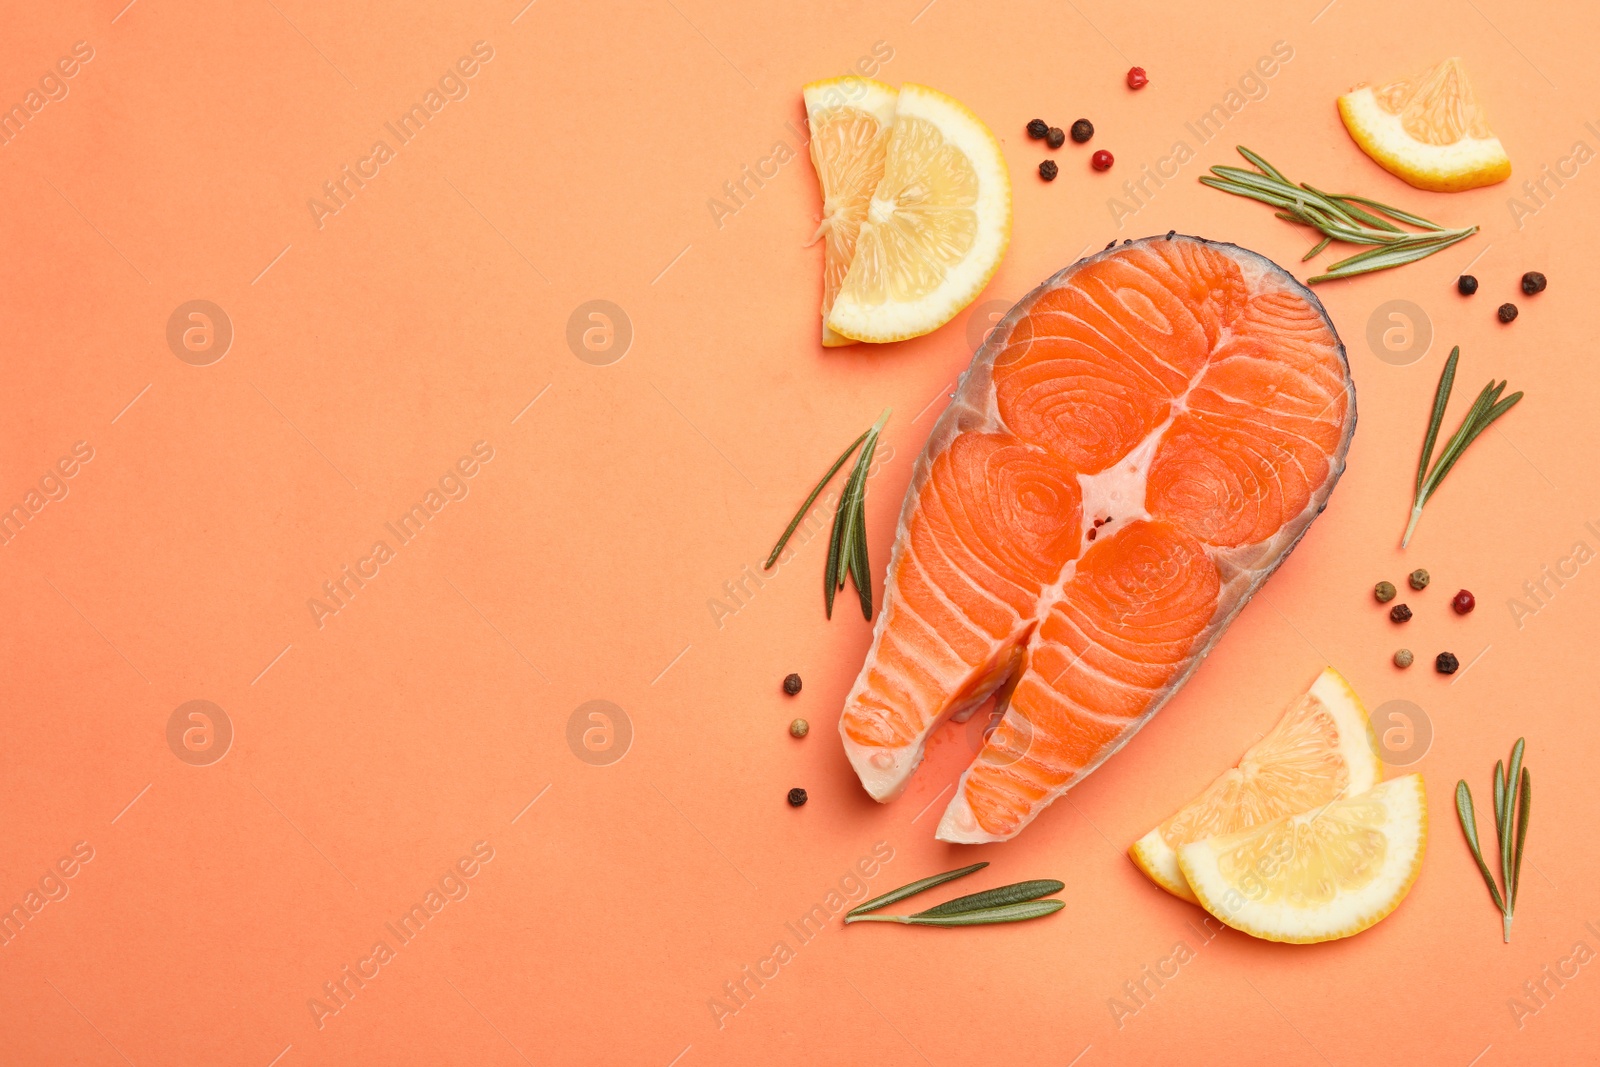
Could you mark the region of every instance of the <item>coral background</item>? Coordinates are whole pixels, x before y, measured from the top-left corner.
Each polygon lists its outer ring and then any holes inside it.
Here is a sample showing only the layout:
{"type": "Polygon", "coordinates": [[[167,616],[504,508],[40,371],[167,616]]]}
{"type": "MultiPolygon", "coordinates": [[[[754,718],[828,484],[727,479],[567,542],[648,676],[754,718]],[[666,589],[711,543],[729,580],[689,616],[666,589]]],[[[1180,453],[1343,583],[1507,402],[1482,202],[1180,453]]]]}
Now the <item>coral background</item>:
{"type": "Polygon", "coordinates": [[[28,916],[0,950],[0,1061],[19,1064],[958,1064],[1246,1063],[1551,1064],[1590,1058],[1600,1005],[1597,741],[1600,506],[1594,348],[1600,81],[1593,5],[1325,0],[1199,4],[834,2],[754,8],[711,0],[365,3],[108,1],[11,6],[0,21],[0,104],[36,111],[0,151],[6,254],[0,261],[0,509],[39,507],[0,549],[6,739],[0,756],[0,905],[28,916]],[[849,602],[825,623],[819,593],[825,538],[812,539],[774,576],[750,577],[814,478],[888,404],[895,408],[867,508],[879,576],[912,460],[989,315],[1089,248],[1171,229],[1242,243],[1296,270],[1312,239],[1259,206],[1197,184],[1238,142],[1318,186],[1362,192],[1483,233],[1418,265],[1318,288],[1351,353],[1361,413],[1347,471],[1326,513],[1189,684],[1123,752],[1009,845],[963,850],[932,839],[948,787],[973,753],[971,732],[950,729],[898,803],[873,805],[841,756],[834,725],[870,633],[849,602]],[[1228,765],[1328,663],[1345,673],[1372,708],[1412,701],[1410,768],[1425,774],[1433,817],[1425,870],[1399,912],[1353,940],[1295,948],[1201,927],[1202,913],[1152,888],[1123,855],[1127,845],[1228,765]],[[887,81],[930,84],[968,103],[1000,136],[1015,188],[1015,237],[987,293],[946,328],[904,345],[822,351],[817,343],[817,188],[799,141],[801,83],[848,72],[864,59],[887,81]],[[1510,184],[1449,196],[1412,191],[1358,153],[1332,105],[1349,86],[1419,69],[1460,54],[1516,166],[1510,184]],[[1060,876],[1067,910],[1008,929],[794,928],[803,915],[982,857],[993,864],[970,887],[1060,876]],[[1460,836],[1450,802],[1457,778],[1470,779],[1486,827],[1491,767],[1522,734],[1536,785],[1528,864],[1510,946],[1460,836]],[[1505,376],[1528,397],[1455,468],[1404,554],[1398,548],[1428,404],[1450,345],[1464,352],[1451,426],[1484,379],[1505,376]],[[1044,185],[1024,123],[1094,121],[1095,140],[1054,153],[1063,175],[1044,185]],[[1434,577],[1404,631],[1391,627],[1369,589],[1423,565],[1434,577]],[[234,336],[185,348],[169,344],[168,319],[193,299],[220,307],[234,336]],[[1410,362],[1381,349],[1389,300],[1411,301],[1432,342],[1410,362]],[[386,128],[433,90],[439,106],[408,142],[386,128]],[[1176,177],[1126,192],[1184,141],[1176,177]],[[1204,144],[1187,126],[1219,103],[1231,114],[1204,144]],[[427,523],[407,542],[388,530],[420,503],[427,523]],[[1266,78],[1252,73],[1279,41],[1293,53],[1266,78]],[[1469,262],[1484,287],[1466,300],[1452,286],[1469,262]],[[1515,288],[1529,268],[1552,280],[1537,298],[1515,288]],[[1463,661],[1452,679],[1428,666],[1446,648],[1463,661]],[[1479,599],[1466,618],[1446,607],[1461,586],[1479,599]],[[1419,655],[1406,674],[1388,662],[1401,643],[1419,655]],[[1141,93],[1122,84],[1133,63],[1151,72],[1141,93]],[[1086,162],[1101,147],[1118,159],[1103,175],[1086,162]],[[416,904],[426,924],[391,933],[416,904]]]}

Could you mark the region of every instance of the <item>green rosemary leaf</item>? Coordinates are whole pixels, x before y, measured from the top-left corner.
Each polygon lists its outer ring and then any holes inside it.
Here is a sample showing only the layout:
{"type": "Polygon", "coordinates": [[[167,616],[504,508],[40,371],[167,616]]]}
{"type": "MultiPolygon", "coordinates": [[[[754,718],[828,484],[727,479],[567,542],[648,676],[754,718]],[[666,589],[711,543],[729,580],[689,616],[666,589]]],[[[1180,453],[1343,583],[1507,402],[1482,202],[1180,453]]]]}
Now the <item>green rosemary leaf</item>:
{"type": "Polygon", "coordinates": [[[1516,793],[1521,777],[1523,752],[1526,741],[1520,737],[1514,747],[1509,772],[1504,780],[1505,803],[1504,822],[1501,846],[1501,878],[1508,912],[1513,901],[1514,811],[1517,798],[1516,793]]]}
{"type": "Polygon", "coordinates": [[[1446,362],[1438,384],[1415,481],[1415,493],[1421,493],[1432,459],[1433,451],[1453,387],[1460,351],[1459,344],[1452,349],[1446,362]]]}
{"type": "Polygon", "coordinates": [[[907,884],[880,896],[867,901],[847,913],[846,922],[849,922],[869,912],[874,911],[950,881],[958,879],[989,866],[986,860],[971,865],[927,877],[907,884]]]}
{"type": "Polygon", "coordinates": [[[1470,790],[1465,780],[1459,780],[1456,792],[1456,804],[1458,816],[1466,840],[1496,907],[1504,913],[1505,907],[1493,876],[1483,857],[1479,844],[1475,817],[1470,790]]]}
{"type": "Polygon", "coordinates": [[[1342,202],[1355,202],[1383,213],[1398,221],[1421,228],[1442,231],[1446,228],[1431,221],[1371,199],[1349,194],[1340,194],[1332,198],[1342,202]]]}
{"type": "Polygon", "coordinates": [[[823,489],[855,450],[868,436],[869,430],[856,439],[839,457],[810,493],[785,530],[763,565],[763,569],[771,569],[789,540],[823,489]]]}
{"type": "Polygon", "coordinates": [[[1494,813],[1496,826],[1497,843],[1503,845],[1505,838],[1506,815],[1505,808],[1507,790],[1505,780],[1503,762],[1497,761],[1494,775],[1493,794],[1494,813]]]}
{"type": "Polygon", "coordinates": [[[1066,905],[1061,900],[1034,900],[1025,902],[948,915],[929,916],[919,915],[864,915],[845,921],[871,921],[942,927],[954,927],[1019,922],[1043,917],[1060,910],[1066,905]]]}
{"type": "Polygon", "coordinates": [[[1308,284],[1329,280],[1336,280],[1374,271],[1392,268],[1420,260],[1473,235],[1477,231],[1475,227],[1469,230],[1449,232],[1445,235],[1418,240],[1413,237],[1384,241],[1369,235],[1366,240],[1384,246],[1372,249],[1329,266],[1326,273],[1307,279],[1308,284]]]}
{"type": "Polygon", "coordinates": [[[1332,241],[1333,237],[1325,237],[1302,257],[1302,262],[1309,261],[1325,249],[1332,241]]]}
{"type": "Polygon", "coordinates": [[[1315,192],[1325,200],[1339,207],[1352,221],[1395,233],[1404,233],[1398,227],[1387,221],[1371,214],[1356,206],[1354,202],[1317,190],[1308,183],[1302,183],[1303,187],[1315,192]]]}
{"type": "Polygon", "coordinates": [[[1419,465],[1413,505],[1401,543],[1402,548],[1406,547],[1419,521],[1425,504],[1472,442],[1494,422],[1516,405],[1524,395],[1521,390],[1500,400],[1507,383],[1492,381],[1481,390],[1460,424],[1435,461],[1433,451],[1454,379],[1460,348],[1456,345],[1447,361],[1439,383],[1419,465]]]}
{"type": "Polygon", "coordinates": [[[1450,229],[1421,217],[1361,196],[1326,193],[1307,182],[1296,185],[1258,154],[1241,145],[1235,148],[1256,170],[1218,164],[1198,179],[1204,184],[1225,192],[1259,201],[1277,208],[1276,217],[1317,229],[1326,239],[1304,258],[1308,261],[1332,240],[1373,247],[1329,266],[1325,272],[1308,279],[1308,283],[1341,279],[1411,263],[1435,253],[1478,232],[1478,226],[1450,229]],[[1404,230],[1397,223],[1413,226],[1415,230],[1404,230]]]}
{"type": "Polygon", "coordinates": [[[847,562],[842,551],[848,527],[847,502],[848,480],[846,486],[846,494],[842,496],[836,509],[830,538],[829,549],[825,571],[825,616],[831,620],[831,612],[836,592],[842,587],[843,581],[842,571],[847,562]]]}
{"type": "Polygon", "coordinates": [[[1057,880],[1028,880],[960,897],[917,913],[914,917],[926,917],[956,914],[1035,900],[1060,892],[1064,887],[1064,883],[1057,880]]]}
{"type": "Polygon", "coordinates": [[[1520,781],[1515,849],[1515,857],[1511,874],[1511,881],[1508,891],[1508,903],[1513,910],[1520,885],[1520,873],[1527,831],[1531,801],[1531,771],[1524,767],[1520,781]]]}
{"type": "Polygon", "coordinates": [[[1259,155],[1241,145],[1236,147],[1238,152],[1261,171],[1287,185],[1289,181],[1284,175],[1259,155]]]}
{"type": "MultiPolygon", "coordinates": [[[[1475,405],[1475,410],[1468,415],[1472,420],[1470,425],[1464,420],[1462,429],[1458,431],[1439,458],[1425,488],[1428,495],[1432,493],[1471,443],[1491,424],[1519,401],[1524,394],[1518,392],[1486,409],[1475,405]]],[[[1479,397],[1486,404],[1493,401],[1505,384],[1503,383],[1479,397]]]]}

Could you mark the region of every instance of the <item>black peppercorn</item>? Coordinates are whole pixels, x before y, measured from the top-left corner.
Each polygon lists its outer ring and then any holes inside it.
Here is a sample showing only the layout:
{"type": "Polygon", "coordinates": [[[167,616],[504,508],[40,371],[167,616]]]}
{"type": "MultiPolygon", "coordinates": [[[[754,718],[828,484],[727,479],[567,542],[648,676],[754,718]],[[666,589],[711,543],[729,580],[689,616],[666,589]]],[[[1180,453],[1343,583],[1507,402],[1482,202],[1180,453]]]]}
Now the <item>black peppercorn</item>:
{"type": "Polygon", "coordinates": [[[1049,128],[1048,124],[1042,119],[1034,119],[1029,122],[1026,127],[1028,135],[1031,139],[1037,140],[1045,138],[1048,132],[1049,128]]]}
{"type": "Polygon", "coordinates": [[[1071,137],[1074,142],[1080,144],[1088,142],[1093,136],[1094,128],[1088,119],[1080,118],[1073,123],[1070,130],[1071,137]]]}
{"type": "Polygon", "coordinates": [[[1435,666],[1438,673],[1449,675],[1455,673],[1459,667],[1458,657],[1449,652],[1441,652],[1436,656],[1435,666]]]}
{"type": "Polygon", "coordinates": [[[1463,275],[1458,278],[1457,287],[1460,294],[1464,296],[1471,296],[1478,290],[1478,281],[1475,276],[1469,275],[1463,275]]]}
{"type": "Polygon", "coordinates": [[[1045,140],[1049,148],[1053,149],[1057,149],[1061,147],[1065,140],[1065,134],[1059,127],[1050,127],[1047,132],[1045,140]]]}
{"type": "Polygon", "coordinates": [[[807,801],[808,797],[805,789],[796,787],[789,790],[787,796],[788,803],[792,806],[797,807],[804,805],[807,801]]]}
{"type": "Polygon", "coordinates": [[[1052,181],[1058,176],[1059,169],[1056,163],[1052,160],[1045,160],[1039,164],[1038,172],[1042,179],[1047,182],[1052,181]]]}
{"type": "Polygon", "coordinates": [[[1501,323],[1510,323],[1518,316],[1518,309],[1515,304],[1508,302],[1500,305],[1497,311],[1498,318],[1501,323]]]}
{"type": "Polygon", "coordinates": [[[1531,271],[1524,274],[1521,279],[1521,288],[1524,294],[1531,296],[1543,291],[1547,285],[1547,279],[1542,273],[1531,271]]]}
{"type": "Polygon", "coordinates": [[[1396,623],[1403,623],[1409,621],[1412,616],[1412,611],[1407,605],[1402,603],[1395,606],[1390,610],[1389,614],[1392,621],[1396,623]]]}
{"type": "Polygon", "coordinates": [[[798,694],[801,690],[802,686],[802,678],[796,673],[791,673],[784,678],[782,685],[784,692],[791,696],[798,694]]]}

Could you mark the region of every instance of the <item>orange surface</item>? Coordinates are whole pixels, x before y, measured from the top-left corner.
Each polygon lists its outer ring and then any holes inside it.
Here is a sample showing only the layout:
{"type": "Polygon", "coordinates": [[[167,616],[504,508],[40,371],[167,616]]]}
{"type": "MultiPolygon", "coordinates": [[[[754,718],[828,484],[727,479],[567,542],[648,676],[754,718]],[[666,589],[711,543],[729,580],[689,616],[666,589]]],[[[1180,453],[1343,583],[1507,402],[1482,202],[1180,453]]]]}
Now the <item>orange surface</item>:
{"type": "Polygon", "coordinates": [[[1600,535],[1592,310],[1600,227],[1600,73],[1589,54],[1600,20],[1586,5],[1332,3],[1177,5],[791,5],[766,12],[710,3],[212,4],[108,0],[10,7],[0,37],[0,101],[36,110],[0,151],[5,228],[0,504],[39,508],[0,549],[7,740],[0,752],[0,902],[40,906],[0,950],[0,1062],[23,1064],[1039,1064],[1150,1062],[1544,1064],[1587,1060],[1600,1007],[1595,684],[1600,535]],[[1012,844],[965,850],[933,841],[934,803],[970,757],[977,728],[949,730],[899,802],[877,806],[860,791],[834,737],[835,718],[869,640],[858,615],[821,619],[821,536],[770,576],[756,568],[812,479],[886,404],[894,405],[867,509],[880,568],[910,463],[982,320],[1090,247],[1174,228],[1238,242],[1292,266],[1312,241],[1265,209],[1194,182],[1238,141],[1311,182],[1369,193],[1485,232],[1432,260],[1318,289],[1351,352],[1361,412],[1348,469],[1323,517],[1186,688],[1133,743],[1012,844]],[[1232,762],[1327,663],[1343,671],[1371,706],[1409,699],[1432,727],[1422,771],[1436,818],[1423,876],[1396,915],[1355,939],[1311,948],[1255,943],[1147,884],[1123,849],[1232,762]],[[857,65],[886,80],[932,84],[969,104],[1001,136],[1016,192],[1015,240],[974,311],[915,343],[820,351],[816,192],[800,140],[800,85],[857,65]],[[1447,197],[1412,191],[1365,159],[1339,128],[1335,95],[1460,54],[1517,169],[1510,184],[1447,197]],[[1038,923],[976,931],[838,926],[844,902],[982,856],[994,864],[969,886],[1060,876],[1069,908],[1038,923]],[[1508,947],[1449,812],[1455,779],[1469,776],[1484,820],[1491,767],[1525,733],[1537,792],[1518,918],[1508,947]],[[1529,395],[1453,472],[1403,555],[1398,549],[1425,411],[1444,355],[1463,346],[1458,412],[1492,373],[1529,395]],[[1044,152],[1021,131],[1036,114],[1061,125],[1087,115],[1118,164],[1101,175],[1070,142],[1053,185],[1032,174],[1044,152]],[[1421,565],[1434,576],[1404,631],[1391,627],[1367,590],[1421,565]],[[1426,313],[1432,345],[1417,362],[1379,358],[1367,337],[1408,344],[1385,304],[1399,299],[1426,313]],[[174,310],[198,299],[222,308],[212,332],[174,310]],[[1472,260],[1483,290],[1465,301],[1449,283],[1472,260]],[[1446,647],[1467,666],[1450,681],[1426,667],[1446,647]],[[626,310],[608,324],[573,312],[598,299],[626,310]],[[1537,298],[1515,292],[1528,268],[1552,279],[1537,298]],[[1461,619],[1445,603],[1464,585],[1479,607],[1461,619]],[[1402,641],[1420,662],[1402,675],[1387,660],[1402,641]],[[1152,77],[1138,94],[1120,80],[1134,62],[1152,77]],[[1503,299],[1523,308],[1509,329],[1493,321],[1503,299]],[[806,679],[792,700],[777,685],[791,669],[806,679]]]}

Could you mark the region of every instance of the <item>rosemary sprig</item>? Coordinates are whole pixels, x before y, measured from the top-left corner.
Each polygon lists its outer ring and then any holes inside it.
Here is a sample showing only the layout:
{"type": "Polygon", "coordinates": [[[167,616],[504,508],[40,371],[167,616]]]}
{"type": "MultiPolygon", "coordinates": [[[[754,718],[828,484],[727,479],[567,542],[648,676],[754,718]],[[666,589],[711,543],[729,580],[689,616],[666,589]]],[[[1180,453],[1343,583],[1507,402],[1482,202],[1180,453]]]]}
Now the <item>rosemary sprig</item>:
{"type": "Polygon", "coordinates": [[[1497,761],[1493,789],[1496,838],[1499,848],[1500,882],[1498,886],[1479,845],[1474,807],[1470,790],[1465,780],[1458,781],[1456,792],[1456,808],[1465,838],[1495,905],[1503,914],[1503,941],[1509,943],[1531,806],[1531,771],[1522,766],[1525,739],[1519,737],[1513,749],[1509,774],[1503,761],[1497,761]]]}
{"type": "Polygon", "coordinates": [[[956,898],[934,907],[915,913],[915,917],[933,917],[965,913],[1032,901],[1058,893],[1064,888],[1064,883],[1058,880],[1029,880],[956,898]]]}
{"type": "Polygon", "coordinates": [[[1308,279],[1308,283],[1335,280],[1406,264],[1427,257],[1478,232],[1478,226],[1452,229],[1370,199],[1348,194],[1328,194],[1306,183],[1294,184],[1263,158],[1243,146],[1236,146],[1239,153],[1257,169],[1253,170],[1219,165],[1198,179],[1205,185],[1277,207],[1276,217],[1314,228],[1325,236],[1302,259],[1307,262],[1333,242],[1375,246],[1327,266],[1325,272],[1308,279]],[[1395,223],[1411,226],[1422,232],[1406,231],[1395,223]]]}
{"type": "Polygon", "coordinates": [[[825,570],[825,597],[826,615],[830,618],[836,592],[843,589],[847,574],[855,584],[864,618],[872,619],[872,591],[866,538],[864,505],[866,480],[879,436],[892,411],[887,407],[877,421],[845,450],[816,485],[788,525],[764,563],[765,570],[771,568],[823,489],[859,446],[860,451],[847,479],[834,518],[825,570]]]}
{"type": "Polygon", "coordinates": [[[1057,880],[1030,880],[956,898],[934,907],[909,915],[877,915],[868,913],[945,883],[965,876],[987,866],[987,862],[980,863],[924,878],[868,901],[847,913],[844,923],[865,922],[891,922],[908,925],[921,925],[945,927],[1005,923],[1029,920],[1054,913],[1065,906],[1063,901],[1040,899],[1063,890],[1064,883],[1057,880]]]}
{"type": "Polygon", "coordinates": [[[1061,900],[1034,900],[1032,901],[945,915],[865,915],[846,920],[847,923],[867,921],[945,927],[1008,923],[1040,918],[1060,910],[1066,905],[1061,900]]]}
{"type": "Polygon", "coordinates": [[[908,884],[865,902],[847,913],[846,921],[897,902],[947,882],[955,880],[987,867],[989,862],[984,861],[967,866],[927,877],[908,884]]]}
{"type": "Polygon", "coordinates": [[[1511,409],[1524,395],[1522,390],[1500,399],[1507,383],[1490,381],[1479,394],[1460,425],[1434,461],[1434,450],[1453,386],[1460,348],[1455,345],[1445,364],[1437,389],[1416,475],[1413,506],[1401,543],[1402,548],[1406,547],[1419,521],[1425,504],[1468,446],[1497,419],[1511,409]]]}

